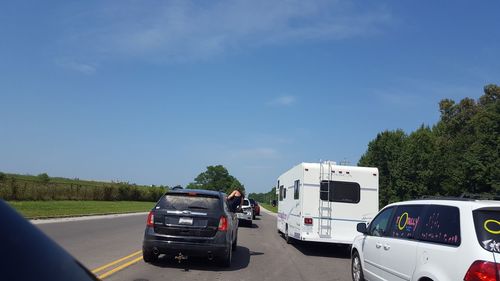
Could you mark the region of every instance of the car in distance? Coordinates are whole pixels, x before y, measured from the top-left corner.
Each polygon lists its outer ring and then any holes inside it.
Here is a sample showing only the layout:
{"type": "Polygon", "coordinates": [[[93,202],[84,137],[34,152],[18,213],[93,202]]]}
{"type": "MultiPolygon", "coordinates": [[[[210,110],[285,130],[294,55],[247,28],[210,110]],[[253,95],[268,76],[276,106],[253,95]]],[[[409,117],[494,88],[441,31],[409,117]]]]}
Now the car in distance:
{"type": "Polygon", "coordinates": [[[442,199],[408,201],[391,204],[382,209],[367,227],[365,223],[357,224],[357,230],[363,234],[358,236],[354,240],[351,253],[352,260],[351,265],[352,279],[356,281],[363,280],[395,280],[442,281],[463,280],[467,281],[484,280],[499,280],[500,268],[500,235],[500,201],[477,200],[450,198],[442,199]]]}
{"type": "Polygon", "coordinates": [[[223,266],[230,267],[232,258],[232,251],[236,250],[237,245],[238,223],[236,215],[229,210],[224,193],[215,191],[201,190],[178,189],[170,191],[163,195],[152,210],[148,214],[143,243],[143,259],[147,262],[154,262],[161,253],[170,257],[174,257],[180,261],[186,259],[191,256],[206,257],[210,260],[215,259],[223,266]]]}
{"type": "Polygon", "coordinates": [[[249,200],[251,204],[253,211],[254,214],[253,219],[255,219],[255,216],[260,216],[260,206],[256,200],[250,198],[249,200]]]}
{"type": "Polygon", "coordinates": [[[243,201],[241,209],[236,213],[239,221],[242,225],[251,226],[252,226],[252,219],[254,218],[254,214],[253,209],[251,205],[250,200],[245,198],[243,201]]]}

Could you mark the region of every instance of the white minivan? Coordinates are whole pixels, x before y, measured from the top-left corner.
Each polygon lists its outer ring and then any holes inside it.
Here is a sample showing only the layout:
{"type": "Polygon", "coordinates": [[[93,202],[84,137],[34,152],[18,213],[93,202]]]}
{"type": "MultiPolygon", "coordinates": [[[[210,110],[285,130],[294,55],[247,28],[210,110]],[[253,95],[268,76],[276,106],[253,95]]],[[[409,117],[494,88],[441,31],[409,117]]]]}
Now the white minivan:
{"type": "Polygon", "coordinates": [[[402,202],[391,204],[381,210],[368,226],[364,223],[357,224],[357,230],[363,234],[356,237],[352,245],[351,258],[352,279],[356,281],[363,280],[373,281],[378,280],[454,281],[461,280],[471,281],[476,280],[500,280],[500,201],[460,199],[437,199],[435,200],[419,200],[402,202]]]}

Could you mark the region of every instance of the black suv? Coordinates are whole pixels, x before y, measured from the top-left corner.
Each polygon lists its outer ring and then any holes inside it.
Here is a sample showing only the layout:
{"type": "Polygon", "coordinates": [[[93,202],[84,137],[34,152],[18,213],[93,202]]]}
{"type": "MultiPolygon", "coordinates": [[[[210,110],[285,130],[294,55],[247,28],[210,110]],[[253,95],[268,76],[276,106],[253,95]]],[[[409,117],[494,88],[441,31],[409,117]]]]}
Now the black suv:
{"type": "Polygon", "coordinates": [[[179,189],[167,192],[158,202],[148,215],[143,244],[143,259],[147,262],[153,262],[162,254],[182,260],[190,256],[200,256],[218,260],[220,264],[227,267],[231,266],[232,251],[236,251],[238,227],[237,215],[229,211],[226,201],[226,195],[221,192],[205,190],[197,190],[179,189]]]}

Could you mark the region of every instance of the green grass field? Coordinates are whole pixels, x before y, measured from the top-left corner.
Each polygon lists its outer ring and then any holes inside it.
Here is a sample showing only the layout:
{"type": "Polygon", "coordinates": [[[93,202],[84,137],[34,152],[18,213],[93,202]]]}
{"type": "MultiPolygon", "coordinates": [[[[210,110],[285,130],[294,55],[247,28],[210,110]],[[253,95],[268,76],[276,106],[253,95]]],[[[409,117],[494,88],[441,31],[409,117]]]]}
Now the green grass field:
{"type": "Polygon", "coordinates": [[[275,213],[277,213],[277,205],[276,207],[272,207],[272,205],[264,203],[258,203],[266,209],[275,213]]]}
{"type": "Polygon", "coordinates": [[[145,212],[150,210],[154,206],[154,202],[121,201],[120,201],[7,201],[7,203],[13,207],[25,217],[30,219],[41,218],[49,218],[62,217],[79,216],[103,214],[111,214],[137,212],[145,212]]]}

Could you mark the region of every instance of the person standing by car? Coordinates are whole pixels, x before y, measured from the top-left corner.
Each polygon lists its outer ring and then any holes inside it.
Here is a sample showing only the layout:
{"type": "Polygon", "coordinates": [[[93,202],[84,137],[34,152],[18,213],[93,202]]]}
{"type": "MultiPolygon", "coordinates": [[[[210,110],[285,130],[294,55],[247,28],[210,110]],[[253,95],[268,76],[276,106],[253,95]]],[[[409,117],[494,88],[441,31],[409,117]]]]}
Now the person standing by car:
{"type": "Polygon", "coordinates": [[[240,209],[243,203],[244,195],[240,190],[236,189],[230,193],[227,198],[228,202],[228,204],[233,212],[235,212],[239,207],[240,209]]]}

